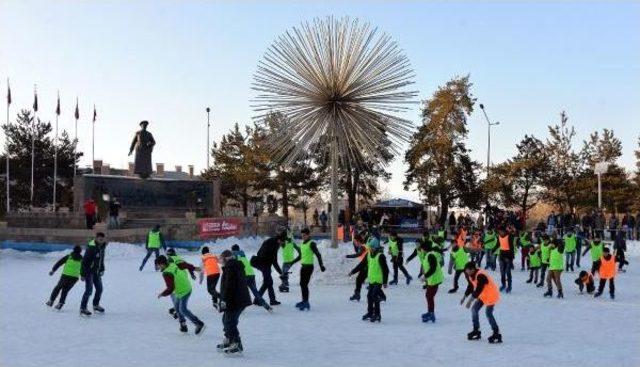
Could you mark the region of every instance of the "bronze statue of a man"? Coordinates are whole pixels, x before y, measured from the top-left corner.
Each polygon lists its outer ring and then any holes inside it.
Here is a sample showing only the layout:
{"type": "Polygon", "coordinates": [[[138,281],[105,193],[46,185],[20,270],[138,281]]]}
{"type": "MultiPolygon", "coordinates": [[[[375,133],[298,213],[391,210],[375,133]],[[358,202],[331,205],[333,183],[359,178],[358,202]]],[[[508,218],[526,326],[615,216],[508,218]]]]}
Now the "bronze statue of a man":
{"type": "Polygon", "coordinates": [[[151,133],[146,130],[149,122],[145,120],[140,122],[141,130],[138,131],[134,137],[130,148],[129,155],[130,157],[135,148],[134,174],[135,172],[141,178],[145,179],[151,176],[152,172],[152,152],[155,145],[155,141],[151,133]]]}

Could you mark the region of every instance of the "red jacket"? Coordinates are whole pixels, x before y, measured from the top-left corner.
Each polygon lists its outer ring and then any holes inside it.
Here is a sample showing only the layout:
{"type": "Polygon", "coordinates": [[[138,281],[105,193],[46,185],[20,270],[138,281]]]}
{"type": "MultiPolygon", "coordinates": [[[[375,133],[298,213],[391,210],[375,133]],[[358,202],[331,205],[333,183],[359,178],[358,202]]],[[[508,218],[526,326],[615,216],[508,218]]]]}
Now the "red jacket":
{"type": "Polygon", "coordinates": [[[92,200],[88,200],[83,204],[84,210],[86,215],[92,215],[96,214],[97,208],[97,207],[94,201],[92,200]]]}

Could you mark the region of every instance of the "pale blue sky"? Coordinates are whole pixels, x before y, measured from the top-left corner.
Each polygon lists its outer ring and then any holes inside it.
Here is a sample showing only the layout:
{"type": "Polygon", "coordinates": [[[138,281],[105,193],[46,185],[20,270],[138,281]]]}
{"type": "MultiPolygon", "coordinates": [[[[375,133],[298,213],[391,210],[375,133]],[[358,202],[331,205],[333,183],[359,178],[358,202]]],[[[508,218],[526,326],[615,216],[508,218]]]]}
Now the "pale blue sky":
{"type": "MultiPolygon", "coordinates": [[[[0,86],[6,91],[6,77],[12,79],[13,111],[32,104],[34,82],[38,84],[42,118],[54,120],[55,92],[60,89],[63,111],[60,126],[72,131],[75,96],[80,96],[80,147],[88,155],[80,164],[89,164],[91,145],[90,119],[94,102],[98,109],[96,156],[116,166],[126,166],[129,141],[140,120],[147,119],[158,143],[154,160],[169,166],[195,164],[198,171],[204,167],[206,156],[206,106],[212,107],[212,136],[215,141],[235,123],[248,124],[252,115],[249,100],[255,95],[249,87],[258,61],[275,36],[305,20],[328,15],[347,15],[368,21],[394,37],[405,50],[417,75],[415,88],[424,100],[439,86],[455,75],[471,74],[474,95],[485,105],[491,118],[502,123],[493,131],[492,162],[500,162],[515,153],[514,145],[525,133],[545,137],[547,124],[557,121],[560,110],[566,110],[582,141],[594,129],[612,128],[624,143],[624,155],[620,162],[631,168],[640,126],[637,109],[640,104],[640,3],[592,2],[529,3],[483,2],[313,2],[102,1],[98,2],[0,0],[0,86]]],[[[486,161],[486,124],[479,108],[469,119],[469,145],[476,160],[486,161]]],[[[404,167],[400,156],[391,167],[393,178],[387,189],[394,196],[417,198],[417,194],[403,191],[404,167]]],[[[419,124],[419,106],[405,116],[419,124]]]]}

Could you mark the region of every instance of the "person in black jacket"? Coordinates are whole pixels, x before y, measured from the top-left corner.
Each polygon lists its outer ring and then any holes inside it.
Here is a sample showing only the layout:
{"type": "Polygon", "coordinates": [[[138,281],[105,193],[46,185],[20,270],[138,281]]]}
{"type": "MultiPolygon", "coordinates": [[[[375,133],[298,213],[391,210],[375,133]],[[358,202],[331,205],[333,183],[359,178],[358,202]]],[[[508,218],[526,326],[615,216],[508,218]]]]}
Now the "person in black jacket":
{"type": "Polygon", "coordinates": [[[220,256],[220,263],[222,267],[221,287],[220,294],[221,301],[220,306],[220,312],[223,312],[222,322],[225,337],[222,343],[217,345],[218,350],[231,354],[242,352],[243,349],[238,328],[238,323],[242,310],[252,304],[245,277],[243,265],[235,258],[233,253],[229,250],[224,250],[220,256]]]}
{"type": "Polygon", "coordinates": [[[68,293],[78,280],[80,273],[80,269],[82,258],[81,252],[82,248],[76,245],[71,253],[63,257],[55,263],[49,274],[51,277],[57,270],[57,269],[64,265],[62,274],[57,284],[54,288],[50,296],[50,298],[46,303],[47,306],[51,307],[60,292],[59,302],[55,307],[55,309],[60,310],[64,304],[68,293]]]}
{"type": "Polygon", "coordinates": [[[512,289],[512,275],[513,263],[515,256],[514,236],[506,229],[499,229],[498,234],[499,262],[500,266],[501,282],[500,291],[506,291],[506,293],[510,293],[512,289]]]}
{"type": "Polygon", "coordinates": [[[282,275],[281,269],[278,263],[278,251],[282,244],[286,238],[286,232],[284,231],[277,236],[265,240],[262,244],[256,255],[252,257],[251,262],[252,266],[261,271],[263,282],[259,290],[260,295],[263,296],[266,290],[268,293],[271,306],[280,305],[280,303],[276,299],[271,272],[272,265],[278,274],[282,275]]]}
{"type": "Polygon", "coordinates": [[[100,305],[100,300],[103,289],[101,278],[105,270],[104,263],[105,248],[107,244],[105,234],[99,231],[93,240],[90,241],[85,251],[81,265],[81,280],[85,282],[85,291],[82,297],[80,308],[80,314],[83,316],[90,316],[92,313],[87,310],[87,306],[89,298],[93,292],[95,286],[95,293],[92,304],[94,312],[101,313],[105,311],[100,305]]]}

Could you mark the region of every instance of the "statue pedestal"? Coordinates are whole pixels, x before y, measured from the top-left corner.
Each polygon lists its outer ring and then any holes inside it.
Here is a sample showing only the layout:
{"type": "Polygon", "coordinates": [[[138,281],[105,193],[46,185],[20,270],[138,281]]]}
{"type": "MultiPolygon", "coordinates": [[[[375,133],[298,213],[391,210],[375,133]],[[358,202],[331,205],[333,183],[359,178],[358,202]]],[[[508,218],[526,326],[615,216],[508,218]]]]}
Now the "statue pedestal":
{"type": "Polygon", "coordinates": [[[156,218],[179,217],[184,218],[186,212],[196,212],[201,216],[217,216],[220,212],[220,189],[219,180],[214,182],[201,180],[153,178],[147,179],[141,179],[136,177],[88,174],[90,175],[77,176],[74,181],[74,211],[82,213],[84,203],[88,198],[92,198],[98,206],[100,216],[108,216],[108,203],[103,199],[106,194],[111,198],[116,197],[121,205],[121,210],[127,213],[128,218],[156,218]]]}

